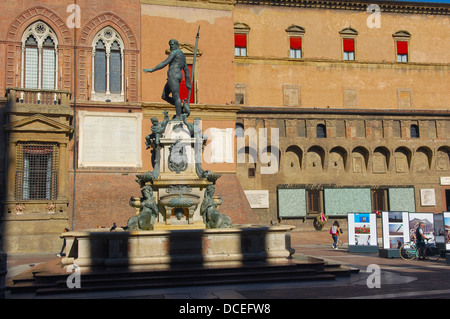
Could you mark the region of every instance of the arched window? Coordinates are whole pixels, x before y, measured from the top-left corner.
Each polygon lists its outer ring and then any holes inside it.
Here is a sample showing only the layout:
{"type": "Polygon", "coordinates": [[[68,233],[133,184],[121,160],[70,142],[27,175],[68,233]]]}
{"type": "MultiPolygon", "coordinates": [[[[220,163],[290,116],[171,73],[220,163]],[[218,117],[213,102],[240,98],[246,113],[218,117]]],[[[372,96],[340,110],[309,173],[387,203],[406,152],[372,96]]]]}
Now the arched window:
{"type": "Polygon", "coordinates": [[[56,76],[55,72],[56,60],[56,48],[55,43],[52,38],[48,36],[43,43],[42,54],[42,89],[55,89],[56,85],[56,76]]]}
{"type": "Polygon", "coordinates": [[[420,137],[419,126],[415,124],[412,124],[410,127],[410,134],[411,138],[418,138],[420,137]]]}
{"type": "Polygon", "coordinates": [[[124,101],[124,54],[123,56],[124,45],[119,33],[110,27],[107,27],[98,32],[94,39],[93,43],[92,64],[92,84],[91,99],[98,101],[114,101],[119,102],[124,101]]]}
{"type": "Polygon", "coordinates": [[[95,47],[94,64],[94,77],[93,75],[94,83],[94,92],[101,93],[106,93],[106,47],[102,40],[98,40],[95,47]]]}
{"type": "Polygon", "coordinates": [[[316,128],[317,138],[326,138],[326,126],[323,124],[318,124],[316,128]]]}
{"type": "Polygon", "coordinates": [[[236,123],[235,126],[235,136],[239,138],[245,137],[244,130],[244,125],[241,123],[236,123]]]}
{"type": "Polygon", "coordinates": [[[57,78],[58,66],[58,57],[57,52],[58,40],[52,28],[42,21],[37,21],[27,28],[22,37],[22,52],[21,75],[21,85],[23,88],[36,89],[41,89],[54,90],[58,88],[57,78]]]}

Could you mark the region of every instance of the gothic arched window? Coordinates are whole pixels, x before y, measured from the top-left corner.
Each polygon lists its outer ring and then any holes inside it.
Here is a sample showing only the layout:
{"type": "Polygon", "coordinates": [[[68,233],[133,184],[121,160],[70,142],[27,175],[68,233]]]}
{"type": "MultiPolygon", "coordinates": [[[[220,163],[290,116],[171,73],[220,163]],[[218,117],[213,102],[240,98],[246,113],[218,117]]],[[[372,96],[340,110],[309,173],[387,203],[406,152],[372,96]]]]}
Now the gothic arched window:
{"type": "Polygon", "coordinates": [[[318,124],[316,127],[316,137],[319,138],[326,138],[326,126],[323,124],[318,124]]]}
{"type": "Polygon", "coordinates": [[[124,82],[123,78],[124,74],[124,57],[123,53],[124,47],[123,42],[119,34],[112,27],[107,27],[98,32],[94,39],[93,43],[92,64],[92,84],[91,99],[98,101],[124,101],[124,82]]]}
{"type": "Polygon", "coordinates": [[[52,28],[42,21],[37,21],[29,26],[24,33],[22,37],[22,52],[21,75],[21,87],[31,89],[42,89],[53,90],[58,89],[57,77],[58,71],[58,57],[57,52],[58,40],[52,28]]]}
{"type": "Polygon", "coordinates": [[[415,124],[412,124],[410,127],[410,134],[411,138],[418,138],[420,137],[419,126],[415,124]]]}

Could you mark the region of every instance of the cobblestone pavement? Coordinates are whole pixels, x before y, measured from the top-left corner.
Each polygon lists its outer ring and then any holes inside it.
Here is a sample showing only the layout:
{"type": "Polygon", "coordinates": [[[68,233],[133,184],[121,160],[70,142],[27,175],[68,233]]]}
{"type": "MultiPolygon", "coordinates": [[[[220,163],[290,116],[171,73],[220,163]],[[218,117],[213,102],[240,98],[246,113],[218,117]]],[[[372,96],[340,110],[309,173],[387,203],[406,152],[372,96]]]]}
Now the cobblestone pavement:
{"type": "Polygon", "coordinates": [[[369,254],[365,253],[349,253],[345,238],[344,243],[337,251],[331,248],[332,239],[327,231],[313,231],[309,232],[292,232],[292,245],[297,254],[303,254],[340,263],[344,265],[360,269],[360,274],[352,274],[350,278],[337,278],[334,282],[314,283],[307,283],[302,287],[293,287],[289,289],[272,289],[269,294],[264,291],[252,290],[238,290],[247,298],[336,298],[390,299],[429,298],[433,299],[440,298],[450,298],[450,265],[440,258],[437,262],[413,260],[415,261],[406,261],[400,258],[381,258],[378,253],[369,254]],[[379,288],[374,287],[376,282],[373,270],[379,266],[380,273],[379,288]]]}
{"type": "MultiPolygon", "coordinates": [[[[344,239],[344,243],[337,251],[331,248],[331,237],[327,231],[293,231],[291,235],[292,246],[295,250],[294,258],[302,254],[340,263],[360,270],[360,272],[349,277],[337,277],[336,280],[307,282],[246,284],[155,289],[93,293],[83,293],[65,294],[62,298],[95,299],[135,298],[144,299],[175,299],[182,300],[205,299],[277,300],[337,298],[342,299],[429,299],[450,298],[450,265],[441,259],[436,262],[424,261],[405,261],[399,258],[381,258],[378,254],[356,253],[349,253],[344,239]],[[376,273],[369,269],[369,264],[374,269],[380,269],[379,281],[375,278],[376,273]]],[[[45,261],[55,256],[27,257],[14,257],[8,258],[8,270],[16,274],[30,267],[29,265],[45,261]]],[[[37,298],[33,295],[12,296],[7,294],[6,298],[37,298]]],[[[46,296],[41,298],[60,298],[63,296],[46,296]]]]}

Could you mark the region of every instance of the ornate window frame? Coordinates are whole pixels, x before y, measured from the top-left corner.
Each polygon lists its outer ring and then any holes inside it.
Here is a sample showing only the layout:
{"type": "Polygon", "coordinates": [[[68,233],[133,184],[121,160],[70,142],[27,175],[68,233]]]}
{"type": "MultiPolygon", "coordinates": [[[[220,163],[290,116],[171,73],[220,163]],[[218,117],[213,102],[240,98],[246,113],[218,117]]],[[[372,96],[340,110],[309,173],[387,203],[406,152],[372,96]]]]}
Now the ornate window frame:
{"type": "Polygon", "coordinates": [[[124,102],[124,53],[124,43],[119,33],[111,26],[104,27],[95,36],[92,42],[92,59],[91,92],[91,100],[94,101],[123,102],[124,102]],[[95,64],[96,46],[98,41],[102,41],[105,46],[106,58],[106,81],[105,85],[106,89],[105,92],[95,92],[95,64]],[[120,48],[120,58],[121,62],[120,71],[120,78],[121,82],[120,87],[120,93],[111,93],[110,88],[111,81],[110,78],[110,62],[111,48],[115,41],[117,42],[120,48]]]}
{"type": "Polygon", "coordinates": [[[15,185],[15,199],[20,201],[41,200],[56,200],[58,197],[58,187],[59,163],[59,145],[55,142],[17,142],[15,185]]]}
{"type": "Polygon", "coordinates": [[[289,44],[289,51],[288,56],[292,59],[301,59],[304,57],[303,42],[303,38],[305,31],[306,30],[302,27],[297,25],[290,25],[289,27],[284,30],[287,32],[289,44]],[[299,49],[293,49],[291,46],[291,38],[300,38],[301,48],[299,49]]]}
{"type": "Polygon", "coordinates": [[[342,48],[341,47],[342,53],[342,59],[345,61],[354,61],[357,59],[356,50],[356,40],[358,33],[358,31],[353,28],[349,27],[346,27],[339,32],[341,36],[341,40],[342,48]],[[353,40],[353,45],[354,47],[352,52],[346,52],[344,46],[344,41],[346,40],[353,40]]]}
{"type": "Polygon", "coordinates": [[[395,51],[396,59],[395,61],[401,63],[406,63],[410,61],[409,50],[411,34],[408,31],[402,30],[396,32],[392,35],[394,40],[394,47],[395,51]],[[406,54],[400,54],[398,51],[398,42],[406,42],[406,50],[407,50],[406,54]]]}
{"type": "Polygon", "coordinates": [[[53,29],[48,24],[41,20],[38,20],[28,26],[22,35],[21,41],[22,45],[21,52],[21,68],[20,77],[21,89],[26,87],[26,61],[27,57],[26,48],[26,42],[31,35],[35,40],[37,44],[37,68],[38,66],[37,75],[37,87],[28,87],[26,88],[43,90],[43,74],[45,65],[44,60],[44,42],[50,37],[54,44],[54,80],[54,87],[45,89],[56,90],[58,89],[58,39],[53,29]]]}
{"type": "Polygon", "coordinates": [[[235,57],[244,57],[248,56],[248,40],[250,31],[250,27],[247,24],[239,22],[234,23],[234,29],[235,43],[236,41],[236,35],[245,35],[245,40],[246,42],[245,47],[236,47],[236,42],[235,45],[235,57]]]}

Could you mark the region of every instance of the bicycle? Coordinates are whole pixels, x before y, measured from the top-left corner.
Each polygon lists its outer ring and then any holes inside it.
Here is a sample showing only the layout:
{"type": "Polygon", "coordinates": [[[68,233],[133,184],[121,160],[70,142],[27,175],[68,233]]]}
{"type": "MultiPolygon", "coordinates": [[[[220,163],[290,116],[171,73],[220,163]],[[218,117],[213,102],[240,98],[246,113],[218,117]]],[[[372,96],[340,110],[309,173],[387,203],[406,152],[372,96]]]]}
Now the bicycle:
{"type": "MultiPolygon", "coordinates": [[[[410,243],[406,243],[402,244],[399,250],[400,257],[405,260],[412,260],[420,258],[420,250],[417,246],[416,242],[414,241],[410,243]]],[[[440,254],[439,250],[432,244],[428,244],[428,240],[423,249],[423,258],[430,261],[436,261],[440,258],[440,254]]]]}

